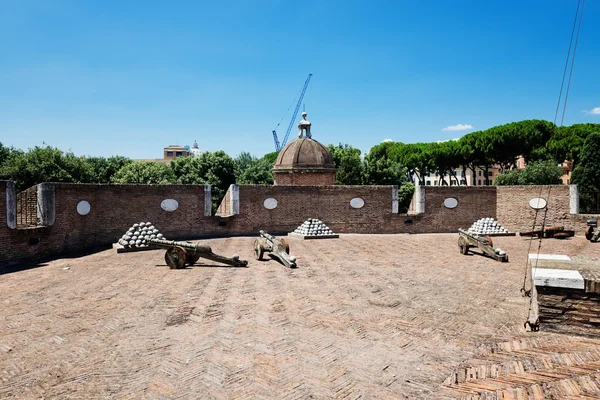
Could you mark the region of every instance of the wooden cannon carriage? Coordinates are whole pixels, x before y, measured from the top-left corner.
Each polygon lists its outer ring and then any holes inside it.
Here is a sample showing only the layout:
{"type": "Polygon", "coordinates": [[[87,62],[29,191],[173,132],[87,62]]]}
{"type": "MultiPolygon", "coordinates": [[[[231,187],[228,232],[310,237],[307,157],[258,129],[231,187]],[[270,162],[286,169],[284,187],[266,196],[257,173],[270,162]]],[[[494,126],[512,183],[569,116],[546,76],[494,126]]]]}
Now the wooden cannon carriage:
{"type": "Polygon", "coordinates": [[[240,260],[236,253],[230,258],[218,255],[212,252],[211,246],[189,242],[173,241],[159,239],[148,239],[147,243],[151,246],[166,248],[165,259],[166,264],[172,269],[181,269],[188,265],[194,265],[201,257],[209,260],[237,267],[245,267],[249,263],[245,260],[240,260]]]}
{"type": "Polygon", "coordinates": [[[508,262],[508,255],[502,250],[494,248],[492,239],[488,236],[481,236],[474,234],[462,229],[459,229],[458,247],[461,254],[466,255],[468,254],[470,248],[476,247],[481,250],[483,254],[501,262],[508,262]]]}

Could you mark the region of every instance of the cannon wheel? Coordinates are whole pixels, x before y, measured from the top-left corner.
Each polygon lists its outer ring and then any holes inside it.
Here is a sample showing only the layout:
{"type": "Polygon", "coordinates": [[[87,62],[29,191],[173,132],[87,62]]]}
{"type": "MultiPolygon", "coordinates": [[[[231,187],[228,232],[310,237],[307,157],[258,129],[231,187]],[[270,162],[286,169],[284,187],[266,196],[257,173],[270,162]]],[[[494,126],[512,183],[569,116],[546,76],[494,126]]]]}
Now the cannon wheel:
{"type": "Polygon", "coordinates": [[[195,250],[192,254],[188,253],[188,257],[189,259],[187,260],[189,265],[192,265],[196,263],[201,257],[201,256],[200,252],[196,251],[195,250]]]}
{"type": "Polygon", "coordinates": [[[588,241],[592,239],[594,231],[594,228],[592,226],[588,226],[585,231],[585,236],[588,241]]]}
{"type": "Polygon", "coordinates": [[[255,239],[254,244],[254,251],[256,260],[262,260],[263,255],[264,253],[263,240],[261,239],[255,239]]]}
{"type": "Polygon", "coordinates": [[[165,261],[168,266],[172,269],[180,269],[184,268],[186,263],[187,257],[187,253],[185,249],[181,247],[171,247],[166,251],[165,256],[165,261]]]}
{"type": "Polygon", "coordinates": [[[467,255],[469,251],[469,247],[467,242],[461,235],[458,240],[458,245],[460,253],[464,255],[467,255]]]}
{"type": "Polygon", "coordinates": [[[286,253],[290,254],[289,253],[289,249],[290,250],[289,244],[286,240],[282,238],[281,240],[280,238],[280,241],[283,245],[285,248],[286,253]]]}

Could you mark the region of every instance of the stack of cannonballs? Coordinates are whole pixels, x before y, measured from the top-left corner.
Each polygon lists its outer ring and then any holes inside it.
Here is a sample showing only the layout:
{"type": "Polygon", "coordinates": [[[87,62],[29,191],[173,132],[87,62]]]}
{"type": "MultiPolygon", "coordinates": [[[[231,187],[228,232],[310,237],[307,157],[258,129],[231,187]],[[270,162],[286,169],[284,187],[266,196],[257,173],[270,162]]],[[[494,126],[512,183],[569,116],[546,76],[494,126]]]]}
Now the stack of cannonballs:
{"type": "Polygon", "coordinates": [[[153,238],[164,239],[163,235],[154,227],[152,223],[148,222],[141,222],[133,225],[122,237],[118,242],[121,245],[126,248],[133,248],[148,247],[147,240],[153,238]]]}
{"type": "Polygon", "coordinates": [[[508,230],[506,229],[500,224],[492,218],[482,218],[474,223],[468,230],[468,232],[479,235],[485,235],[503,233],[508,233],[508,230]]]}
{"type": "Polygon", "coordinates": [[[333,231],[326,225],[321,221],[317,219],[308,219],[296,229],[293,233],[305,236],[323,236],[334,235],[333,231]]]}

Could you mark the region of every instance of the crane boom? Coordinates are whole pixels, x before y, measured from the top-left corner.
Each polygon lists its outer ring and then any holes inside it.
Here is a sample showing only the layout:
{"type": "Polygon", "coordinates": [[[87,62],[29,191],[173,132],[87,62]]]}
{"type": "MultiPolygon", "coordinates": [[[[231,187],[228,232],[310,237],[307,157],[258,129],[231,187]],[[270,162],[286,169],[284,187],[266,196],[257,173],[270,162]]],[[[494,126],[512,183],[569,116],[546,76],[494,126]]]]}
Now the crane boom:
{"type": "Polygon", "coordinates": [[[281,147],[277,134],[275,130],[272,131],[272,132],[275,145],[276,151],[278,151],[282,148],[281,147]]]}
{"type": "Polygon", "coordinates": [[[286,133],[282,142],[280,143],[275,129],[272,132],[275,145],[276,151],[280,151],[286,144],[295,121],[302,101],[305,94],[311,78],[313,74],[311,72],[307,78],[305,82],[291,120],[287,129],[286,133]]]}
{"type": "Polygon", "coordinates": [[[286,144],[290,134],[292,128],[296,119],[300,106],[302,103],[303,98],[305,94],[311,78],[313,74],[311,73],[310,72],[304,84],[304,86],[300,96],[294,112],[292,118],[288,127],[280,148],[280,149],[284,147],[286,144]]]}

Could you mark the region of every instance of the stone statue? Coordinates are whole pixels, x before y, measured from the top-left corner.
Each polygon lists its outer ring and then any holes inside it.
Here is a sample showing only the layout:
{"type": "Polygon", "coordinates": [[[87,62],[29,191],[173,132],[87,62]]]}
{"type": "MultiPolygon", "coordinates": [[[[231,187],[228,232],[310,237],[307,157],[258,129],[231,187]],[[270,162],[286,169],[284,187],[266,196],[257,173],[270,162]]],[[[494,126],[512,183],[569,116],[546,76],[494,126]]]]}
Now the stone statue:
{"type": "Polygon", "coordinates": [[[302,115],[302,121],[299,122],[298,127],[299,131],[298,132],[298,138],[302,138],[303,136],[303,132],[305,129],[306,133],[306,138],[312,139],[310,128],[311,130],[311,122],[307,121],[306,118],[307,114],[308,113],[304,112],[300,115],[302,115]]]}

